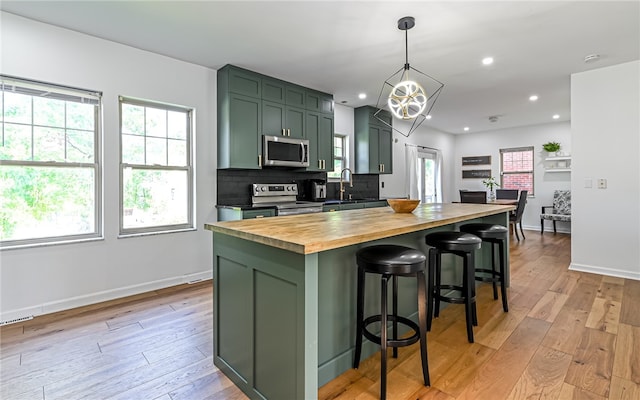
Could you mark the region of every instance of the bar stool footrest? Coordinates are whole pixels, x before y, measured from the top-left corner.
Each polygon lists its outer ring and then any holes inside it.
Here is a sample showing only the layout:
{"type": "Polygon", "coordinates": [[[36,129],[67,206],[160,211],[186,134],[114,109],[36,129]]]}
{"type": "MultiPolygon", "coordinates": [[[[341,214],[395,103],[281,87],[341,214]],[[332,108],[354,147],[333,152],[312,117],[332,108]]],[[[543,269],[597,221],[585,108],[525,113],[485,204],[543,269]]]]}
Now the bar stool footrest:
{"type": "MultiPolygon", "coordinates": [[[[450,295],[443,295],[439,293],[435,293],[433,297],[442,301],[454,304],[465,304],[465,297],[454,297],[450,295]]],[[[452,285],[440,285],[439,290],[451,290],[455,291],[460,292],[461,296],[464,294],[464,288],[460,286],[452,285]]],[[[476,298],[475,296],[470,298],[470,302],[475,302],[476,298]]]]}
{"type": "MultiPolygon", "coordinates": [[[[413,334],[412,336],[400,339],[393,339],[387,338],[387,347],[401,347],[408,346],[417,342],[420,338],[419,331],[419,327],[416,323],[405,317],[389,315],[387,318],[389,322],[396,322],[406,326],[413,330],[413,334]]],[[[381,315],[374,315],[367,318],[363,321],[363,334],[367,339],[376,344],[381,345],[381,337],[371,332],[367,328],[367,326],[373,323],[382,321],[381,315]]]]}
{"type": "Polygon", "coordinates": [[[496,271],[488,269],[476,268],[475,271],[477,273],[489,274],[492,276],[475,276],[475,280],[477,281],[488,282],[494,282],[499,283],[502,279],[500,271],[496,271]]]}

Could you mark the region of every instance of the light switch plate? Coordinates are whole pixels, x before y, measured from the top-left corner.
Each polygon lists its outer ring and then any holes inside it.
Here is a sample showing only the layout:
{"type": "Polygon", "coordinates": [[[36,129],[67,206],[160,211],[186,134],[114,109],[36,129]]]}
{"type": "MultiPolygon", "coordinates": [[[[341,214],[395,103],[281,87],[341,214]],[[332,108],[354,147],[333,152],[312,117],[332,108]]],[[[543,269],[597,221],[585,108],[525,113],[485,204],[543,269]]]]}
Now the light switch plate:
{"type": "Polygon", "coordinates": [[[592,188],[592,178],[585,178],[584,181],[584,188],[592,188]]]}

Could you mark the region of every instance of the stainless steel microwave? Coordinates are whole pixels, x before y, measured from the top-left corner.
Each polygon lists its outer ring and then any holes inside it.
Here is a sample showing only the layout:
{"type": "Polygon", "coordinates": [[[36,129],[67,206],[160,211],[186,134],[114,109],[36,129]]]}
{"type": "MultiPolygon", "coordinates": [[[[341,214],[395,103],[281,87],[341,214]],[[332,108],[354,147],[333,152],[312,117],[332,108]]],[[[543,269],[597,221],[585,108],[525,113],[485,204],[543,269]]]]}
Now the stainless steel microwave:
{"type": "Polygon", "coordinates": [[[263,166],[277,166],[300,167],[309,167],[309,140],[288,137],[263,135],[263,166]]]}

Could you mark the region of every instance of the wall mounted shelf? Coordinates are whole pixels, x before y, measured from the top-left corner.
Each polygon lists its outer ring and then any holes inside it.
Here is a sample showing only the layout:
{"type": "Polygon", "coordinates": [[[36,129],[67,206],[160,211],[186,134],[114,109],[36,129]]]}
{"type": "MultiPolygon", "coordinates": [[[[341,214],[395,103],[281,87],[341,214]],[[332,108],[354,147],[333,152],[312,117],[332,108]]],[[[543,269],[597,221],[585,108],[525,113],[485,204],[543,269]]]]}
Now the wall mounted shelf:
{"type": "Polygon", "coordinates": [[[571,172],[571,156],[556,156],[554,157],[548,157],[544,159],[544,164],[545,172],[555,173],[558,172],[571,172]]]}

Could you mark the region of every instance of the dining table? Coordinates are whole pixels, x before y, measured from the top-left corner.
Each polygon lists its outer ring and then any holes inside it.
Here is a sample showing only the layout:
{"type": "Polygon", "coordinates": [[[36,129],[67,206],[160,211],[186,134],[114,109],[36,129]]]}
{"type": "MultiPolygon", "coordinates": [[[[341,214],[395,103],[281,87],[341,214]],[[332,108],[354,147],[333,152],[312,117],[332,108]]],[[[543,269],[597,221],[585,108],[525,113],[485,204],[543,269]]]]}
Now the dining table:
{"type": "Polygon", "coordinates": [[[497,199],[495,200],[487,201],[487,204],[502,205],[517,205],[518,203],[518,199],[497,199]]]}

